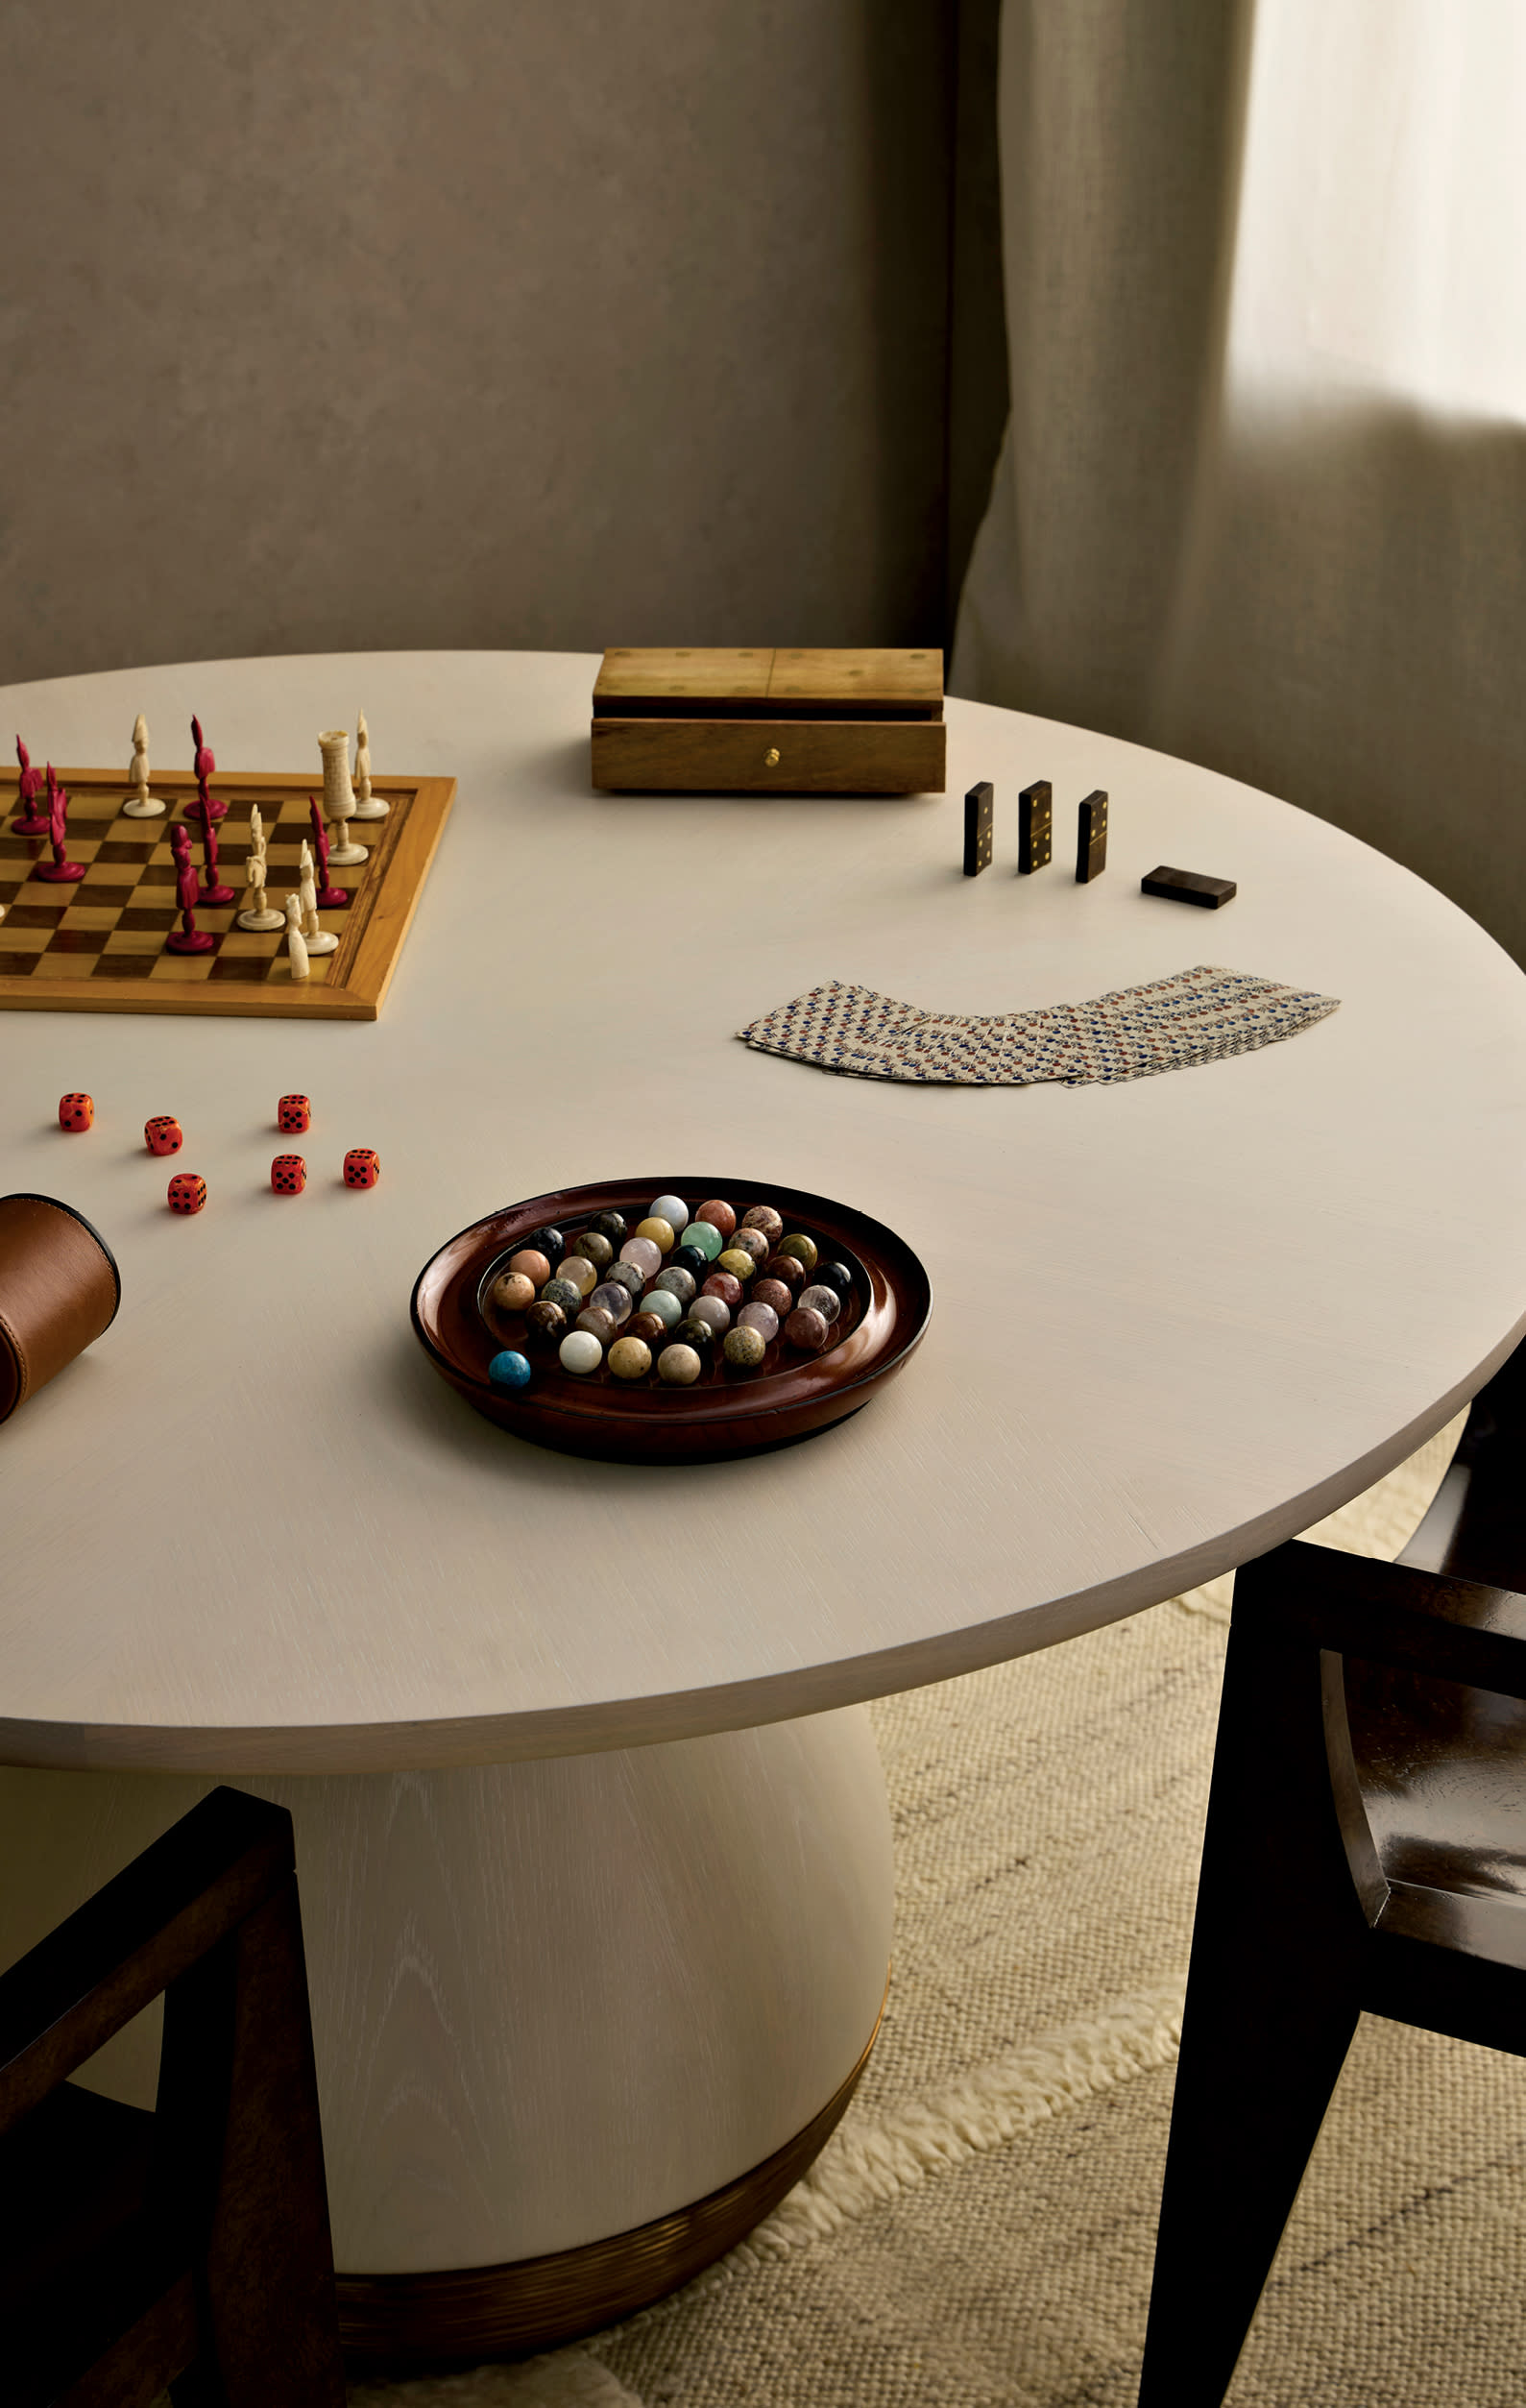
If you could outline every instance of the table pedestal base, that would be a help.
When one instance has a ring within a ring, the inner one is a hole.
[[[444,2273],[372,2276],[342,2274],[337,2278],[341,2329],[346,2357],[357,2370],[400,2371],[451,2358],[476,2363],[543,2351],[616,2322],[683,2284],[744,2238],[800,2179],[840,2119],[867,2063],[879,2023],[857,2065],[818,2116],[763,2163],[696,2204],[628,2232],[538,2258]]]
[[[643,2304],[731,2247],[804,2170],[846,2104],[877,2026],[892,1933],[892,1868],[885,1786],[864,1709],[660,1746],[540,1763],[376,1775],[251,1776],[237,1784],[288,1807],[294,1815],[335,2253],[350,2339],[373,2357],[468,2356],[533,2348]],[[0,1963],[9,1963],[215,1785],[205,1776],[0,1770]],[[158,2042],[153,2009],[92,2061],[91,2086],[152,2105]]]

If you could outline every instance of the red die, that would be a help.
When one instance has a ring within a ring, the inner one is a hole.
[[[170,1211],[183,1215],[195,1214],[202,1210],[206,1201],[207,1192],[206,1180],[198,1175],[182,1172],[172,1177],[168,1188],[168,1201]]]
[[[63,1131],[74,1132],[88,1131],[92,1126],[94,1113],[93,1101],[87,1093],[72,1092],[61,1097],[59,1107],[59,1122]]]
[[[309,1130],[311,1123],[311,1108],[309,1097],[299,1094],[280,1096],[278,1106],[278,1125],[282,1133],[303,1133]]]
[[[146,1121],[144,1131],[146,1145],[152,1154],[160,1156],[170,1155],[180,1151],[183,1143],[182,1131],[177,1119],[169,1115],[157,1115]]]
[[[368,1188],[375,1186],[379,1178],[379,1159],[375,1150],[361,1148],[348,1151],[344,1158],[344,1183],[353,1187]]]
[[[305,1163],[302,1155],[287,1154],[276,1156],[271,1165],[271,1186],[277,1194],[300,1194],[304,1190],[306,1179]]]

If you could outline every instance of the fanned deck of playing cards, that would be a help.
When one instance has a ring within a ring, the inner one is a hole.
[[[1087,1002],[989,1016],[934,1013],[861,986],[830,981],[737,1032],[749,1046],[845,1074],[910,1082],[1020,1085],[1056,1081],[1068,1086],[1138,1078],[1239,1055],[1299,1034],[1340,1009],[1338,999],[1213,965],[1199,965],[1167,979],[1109,993]]]

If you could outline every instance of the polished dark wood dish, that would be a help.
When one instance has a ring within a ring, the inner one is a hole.
[[[802,1191],[708,1175],[703,1178],[627,1180],[547,1193],[503,1208],[457,1234],[434,1255],[418,1276],[410,1304],[414,1329],[438,1373],[475,1409],[516,1435],[561,1450],[610,1460],[677,1463],[726,1459],[763,1450],[816,1432],[855,1412],[907,1363],[925,1332],[932,1305],[931,1280],[917,1256],[892,1230],[850,1206]],[[842,1262],[853,1284],[827,1346],[817,1354],[800,1353],[780,1336],[757,1371],[739,1371],[718,1360],[690,1388],[622,1383],[604,1366],[583,1378],[563,1371],[554,1351],[531,1355],[536,1374],[529,1388],[509,1392],[490,1382],[487,1366],[498,1350],[524,1349],[522,1316],[496,1312],[488,1293],[497,1273],[536,1230],[555,1224],[569,1236],[606,1208],[641,1218],[652,1198],[667,1189],[693,1201],[727,1195],[740,1212],[757,1202],[773,1204],[787,1224],[814,1238],[823,1259]]]

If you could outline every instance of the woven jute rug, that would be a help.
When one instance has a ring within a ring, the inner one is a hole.
[[[1135,2396],[1227,1617],[1228,1579],[1047,1653],[886,1701],[873,1710],[895,1810],[899,1902],[894,1971],[881,2040],[853,2107],[811,2174],[747,2242],[685,2290],[613,2331],[532,2363],[354,2390],[354,2408],[1130,2408]],[[1526,2063],[1365,2018],[1229,2397],[1235,2408],[1517,2408],[1526,2396],[1526,2242],[1522,2236]],[[1325,1542],[1374,1554],[1396,1554],[1436,1491],[1457,1426],[1316,1533]]]

